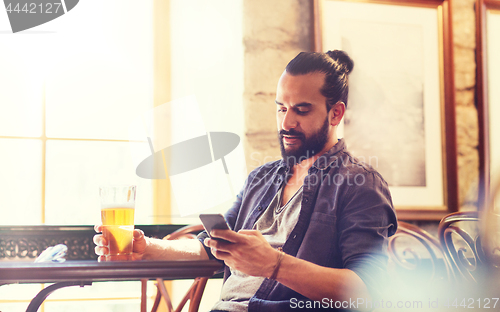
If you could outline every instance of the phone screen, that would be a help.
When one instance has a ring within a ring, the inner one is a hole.
[[[199,216],[202,223],[206,231],[211,238],[210,232],[214,229],[230,229],[228,225],[225,220],[224,216],[221,214],[200,214]],[[212,238],[218,240],[227,241],[225,240],[219,239],[217,238]]]

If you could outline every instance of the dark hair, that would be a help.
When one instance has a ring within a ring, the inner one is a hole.
[[[354,64],[352,60],[344,51],[339,50],[335,50],[324,53],[314,52],[300,52],[295,58],[290,61],[286,67],[286,72],[293,76],[298,75],[302,75],[315,72],[326,73],[325,81],[320,91],[327,99],[327,110],[329,111],[334,104],[341,100],[347,107],[348,89],[348,74],[352,71]]]

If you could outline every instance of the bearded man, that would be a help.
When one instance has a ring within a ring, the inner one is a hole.
[[[324,53],[300,53],[287,66],[278,83],[275,103],[279,141],[283,159],[260,166],[251,172],[235,202],[224,217],[232,230],[213,230],[211,236],[227,241],[212,239],[204,232],[195,240],[189,242],[165,241],[148,238],[138,229],[134,234],[134,251],[136,259],[218,259],[224,263],[224,281],[220,301],[213,307],[213,311],[284,311],[309,306],[332,307],[357,308],[352,302],[369,301],[376,296],[382,282],[387,263],[387,238],[396,232],[397,221],[387,184],[377,171],[353,157],[347,150],[343,139],[338,139],[336,131],[346,109],[348,94],[348,74],[353,70],[353,62],[344,51],[335,50]],[[100,235],[95,235],[96,253],[105,259],[108,252],[105,239]]]

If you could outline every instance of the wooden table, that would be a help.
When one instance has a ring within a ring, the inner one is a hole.
[[[221,263],[212,260],[200,261],[134,261],[112,262],[99,262],[91,260],[87,261],[68,261],[61,263],[0,262],[0,285],[19,283],[55,283],[48,286],[37,294],[30,303],[26,312],[36,312],[45,299],[54,291],[60,288],[70,286],[82,286],[90,285],[94,282],[109,281],[132,281],[161,278],[166,280],[183,279],[189,279],[197,277],[210,277],[221,268]]]

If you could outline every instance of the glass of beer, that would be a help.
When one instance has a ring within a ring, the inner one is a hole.
[[[134,219],[136,186],[132,185],[126,185],[122,186],[104,186],[100,187],[101,208],[102,232],[108,242],[109,256],[123,255],[127,256],[132,254],[133,247],[132,242],[134,226]]]

